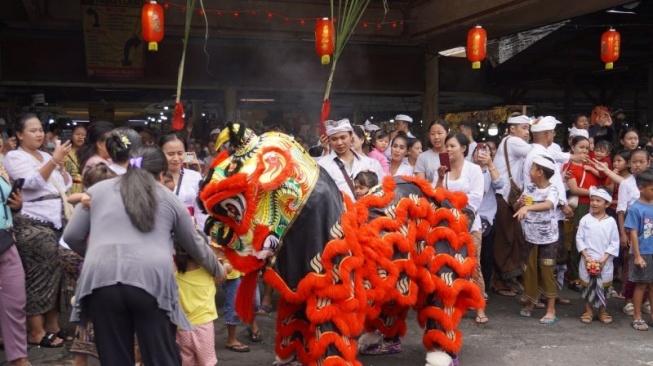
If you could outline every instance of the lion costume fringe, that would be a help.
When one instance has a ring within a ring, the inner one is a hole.
[[[246,322],[253,317],[252,301],[259,271],[263,270],[263,279],[280,293],[278,308],[275,365],[359,365],[357,338],[364,332],[360,342],[379,342],[404,336],[406,331],[405,319],[411,306],[417,311],[419,324],[424,329],[423,344],[427,350],[427,365],[447,366],[462,347],[462,333],[456,328],[467,309],[483,307],[484,301],[477,287],[469,279],[478,263],[468,229],[468,217],[462,213],[467,201],[466,195],[433,188],[426,182],[413,177],[387,178],[368,195],[356,202],[341,194],[333,181],[291,137],[278,133],[268,133],[258,136],[244,127],[230,124],[218,137],[216,149],[228,145],[229,152],[222,152],[214,161],[201,190],[200,201],[211,216],[205,228],[236,269],[246,274],[239,289],[236,303],[237,311]]]

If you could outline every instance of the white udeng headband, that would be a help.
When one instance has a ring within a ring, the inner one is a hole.
[[[597,188],[593,186],[592,185],[589,189],[590,193],[590,197],[592,196],[596,196],[601,198],[607,201],[607,202],[611,202],[612,201],[612,197],[606,190],[601,188]]]
[[[541,155],[538,155],[533,158],[532,162],[542,167],[544,167],[549,169],[555,172],[557,169],[557,167],[555,163]]]

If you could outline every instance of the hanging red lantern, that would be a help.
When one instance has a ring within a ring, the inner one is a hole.
[[[601,39],[601,58],[605,65],[605,69],[613,69],[613,63],[617,61],[619,57],[620,51],[620,35],[614,28],[610,28],[610,29],[604,32]]]
[[[467,37],[467,47],[466,52],[468,60],[472,62],[472,69],[480,69],[481,65],[481,61],[485,59],[486,55],[486,45],[487,37],[486,32],[479,24],[473,28],[469,30]]]
[[[163,39],[164,33],[164,13],[162,7],[154,1],[150,1],[149,3],[144,5],[142,11],[142,36],[144,41],[148,42],[148,51],[158,51],[158,43]]]
[[[317,54],[321,56],[321,64],[326,65],[330,63],[330,55],[334,52],[335,36],[333,27],[333,23],[327,18],[323,18],[317,21],[315,30],[316,46],[316,50]]]

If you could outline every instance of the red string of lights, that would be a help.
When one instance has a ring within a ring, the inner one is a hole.
[[[316,22],[323,17],[292,17],[271,11],[259,9],[238,9],[234,10],[199,8],[195,7],[193,11],[202,16],[207,15],[212,15],[217,17],[230,16],[237,18],[244,16],[256,17],[260,14],[265,14],[265,17],[270,20],[280,20],[284,23],[288,24],[293,23],[297,23],[303,27],[310,21]],[[382,30],[384,26],[388,26],[393,29],[396,29],[404,24],[404,20],[394,20],[377,22],[360,20],[360,27],[364,29],[369,29]],[[177,9],[183,13],[188,11],[186,4],[179,4],[167,1],[162,3],[163,9],[168,10],[172,7]],[[338,20],[334,18],[334,23]]]

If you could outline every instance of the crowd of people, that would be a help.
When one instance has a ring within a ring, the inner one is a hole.
[[[623,313],[632,317],[632,329],[647,330],[653,320],[643,319],[642,312],[650,315],[649,267],[652,251],[650,235],[652,218],[647,205],[653,204],[646,193],[652,171],[649,167],[652,149],[648,141],[640,141],[636,129],[625,127],[620,131],[618,142],[610,139],[615,133],[611,116],[605,112],[591,125],[586,115],[575,115],[566,141],[567,151],[554,141],[561,122],[551,116],[535,118],[517,114],[508,118],[506,135],[499,140],[475,141],[476,124],[468,121],[461,123],[456,132],[443,120],[435,120],[428,127],[428,146],[422,153],[420,141],[408,135],[411,118],[405,115],[395,116],[396,128],[392,133],[380,130],[370,132],[370,145],[366,146],[361,126],[352,126],[348,120],[326,121],[327,137],[321,140],[321,150],[314,150],[318,160],[344,193],[354,200],[363,196],[386,176],[414,175],[446,189],[465,193],[468,198],[468,207],[474,215],[470,231],[480,261],[473,280],[487,299],[490,290],[501,296],[516,297],[521,292],[520,301],[523,305],[519,316],[531,317],[534,307],[546,309],[545,315],[538,321],[544,325],[552,325],[559,321],[554,307],[560,304],[570,304],[571,300],[558,296],[563,286],[580,293],[585,308],[578,320],[586,324],[596,320],[610,324],[612,317],[606,310],[606,299],[612,296],[624,299]],[[490,321],[485,309],[476,309],[476,323],[481,325]]]
[[[107,365],[132,365],[140,359],[146,365],[215,365],[216,281],[225,295],[226,348],[235,352],[250,351],[237,337],[236,328],[241,322],[233,307],[241,276],[201,232],[207,217],[196,203],[204,171],[217,152],[212,149],[220,130],[212,130],[207,146],[172,133],[162,135],[156,145],[154,136],[104,122],[76,126],[66,141],[47,135],[37,115],[26,114],[14,120],[15,142],[5,138],[0,177],[3,218],[0,222],[0,323],[6,356],[11,366],[28,366],[27,344],[57,348],[70,341],[75,366],[86,365],[89,354]],[[501,296],[516,297],[521,291],[519,316],[531,317],[535,308],[547,309],[539,324],[550,325],[557,323],[556,305],[571,303],[558,295],[564,285],[578,292],[584,303],[578,319],[583,323],[613,321],[606,309],[606,298],[614,296],[624,298],[624,312],[632,317],[631,328],[642,331],[653,325],[641,313],[650,314],[653,250],[653,169],[649,168],[651,151],[641,145],[636,129],[622,129],[619,141],[608,140],[614,133],[610,116],[605,114],[591,127],[586,116],[575,116],[565,151],[554,140],[561,122],[551,116],[535,118],[517,114],[508,118],[506,135],[499,140],[475,141],[476,123],[464,122],[453,132],[445,120],[435,120],[427,127],[426,146],[409,131],[413,121],[407,114],[396,115],[393,132],[353,125],[346,119],[325,121],[326,135],[314,146],[304,146],[342,191],[353,201],[364,196],[387,176],[417,176],[441,188],[466,193],[472,221],[470,231],[479,262],[472,279],[486,298],[491,291]],[[254,303],[261,315],[271,312],[271,290],[267,287]],[[68,334],[59,315],[62,309],[71,310],[71,320],[77,324],[74,334]],[[249,339],[255,343],[262,338],[255,320],[248,325]],[[477,324],[488,324],[491,312],[474,308]]]

